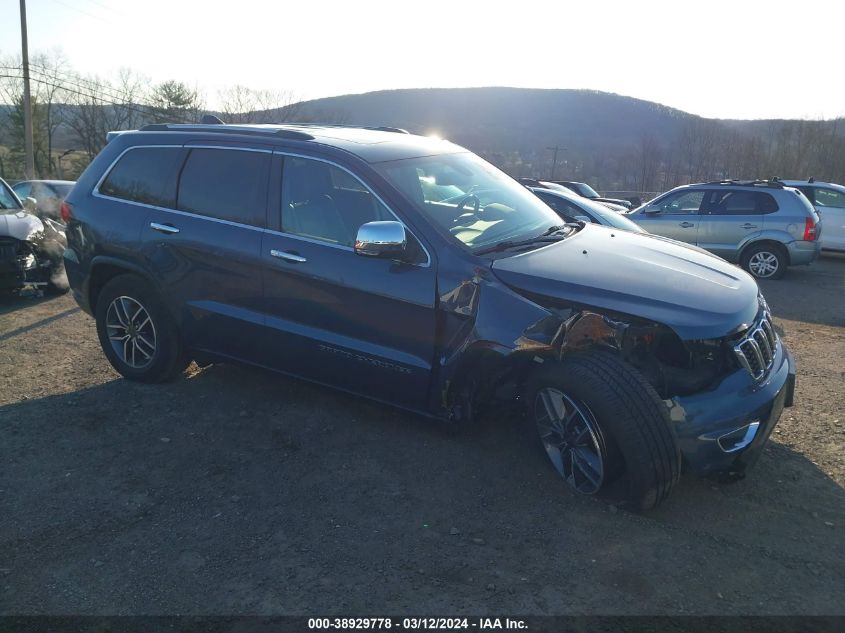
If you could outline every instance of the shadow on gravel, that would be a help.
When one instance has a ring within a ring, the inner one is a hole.
[[[0,342],[10,339],[35,329],[47,326],[56,321],[74,314],[80,311],[80,307],[74,307],[42,319],[26,326],[21,327],[11,331],[0,333]]]
[[[745,481],[725,487],[686,477],[663,507],[647,515],[632,515],[568,491],[518,424],[499,416],[468,435],[451,436],[424,419],[286,378],[219,364],[168,385],[144,385],[117,380],[80,391],[0,407],[0,458],[3,464],[0,551],[4,552],[0,580],[4,613],[362,614],[459,613],[837,613],[843,611],[845,491],[800,454],[774,443]]]
[[[0,315],[11,313],[21,309],[25,309],[52,300],[60,298],[59,296],[43,296],[39,297],[33,296],[21,296],[17,294],[9,293],[0,293]]]
[[[845,303],[845,254],[834,254],[824,253],[819,260],[808,266],[791,267],[783,279],[774,281],[760,281],[759,285],[772,309],[775,318],[834,326],[845,327],[845,312],[842,308]],[[819,292],[832,298],[839,297],[840,301],[819,301]],[[808,311],[808,306],[815,308]]]

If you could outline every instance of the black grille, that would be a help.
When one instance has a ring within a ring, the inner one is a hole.
[[[749,372],[755,380],[762,380],[768,373],[773,365],[777,347],[777,336],[772,325],[770,315],[765,310],[759,319],[735,344],[734,351],[741,366]]]
[[[0,261],[4,261],[13,260],[17,258],[19,254],[19,241],[13,238],[0,238]]]

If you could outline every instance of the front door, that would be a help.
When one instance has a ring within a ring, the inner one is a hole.
[[[434,353],[435,317],[435,266],[420,243],[408,232],[409,248],[413,264],[357,255],[353,247],[358,228],[366,222],[398,219],[371,189],[344,168],[318,159],[277,155],[274,159],[274,176],[282,176],[276,209],[278,229],[265,233],[261,251],[267,336],[264,364],[291,373],[412,408],[423,408],[426,401]]]
[[[740,251],[740,247],[752,240],[763,231],[765,215],[778,209],[776,201],[768,192],[725,189],[709,192],[703,205],[700,225],[698,231],[698,245],[725,259],[736,261]]]
[[[706,191],[693,189],[679,192],[667,196],[656,203],[645,208],[637,213],[635,221],[643,227],[648,232],[691,244],[696,244],[700,217],[699,213]]]

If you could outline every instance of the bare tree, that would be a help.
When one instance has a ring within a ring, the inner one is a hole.
[[[103,148],[108,131],[132,129],[139,126],[149,115],[146,107],[141,104],[145,99],[142,91],[143,83],[141,78],[128,71],[121,71],[117,84],[97,77],[85,77],[77,76],[72,88],[67,89],[68,98],[65,116],[66,123],[74,132],[81,149],[85,152],[90,160]]]
[[[296,98],[292,92],[286,91],[257,90],[238,84],[219,92],[222,114],[227,123],[279,123],[295,120],[300,109],[301,101]]]
[[[638,183],[641,192],[652,191],[656,185],[657,177],[661,161],[661,147],[652,133],[644,131],[641,136],[639,145],[637,149],[636,159],[640,165],[639,183]]]

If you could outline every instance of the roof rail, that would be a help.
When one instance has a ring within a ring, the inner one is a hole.
[[[389,126],[364,126],[363,129],[378,131],[390,132],[404,134],[411,134],[408,130],[401,128]]]
[[[767,180],[758,179],[754,180],[725,179],[721,180],[706,182],[701,184],[708,185],[735,186],[752,187],[764,187],[782,189],[784,188],[783,183],[777,177]]]
[[[142,127],[139,131],[154,131],[158,132],[171,131],[208,131],[216,133],[222,133],[246,135],[274,136],[296,140],[313,140],[314,136],[301,131],[280,127],[269,126],[263,127],[253,126],[221,125],[220,123],[188,124],[160,123],[162,124],[150,124]]]
[[[391,126],[372,126],[348,124],[339,124],[314,122],[312,123],[284,123],[285,127],[322,128],[359,129],[389,132],[404,134],[411,134],[408,130],[402,128]]]

